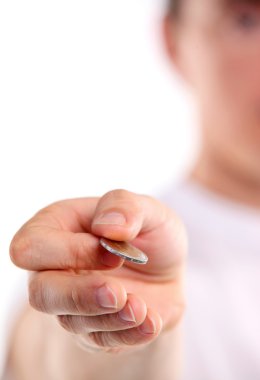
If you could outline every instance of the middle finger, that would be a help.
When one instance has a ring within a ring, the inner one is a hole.
[[[29,280],[29,302],[35,309],[46,313],[59,315],[60,314],[81,315],[92,316],[110,313],[116,313],[124,307],[127,299],[127,293],[121,282],[111,277],[102,274],[96,271],[81,271],[77,273],[74,271],[43,271],[39,272],[31,272]]]

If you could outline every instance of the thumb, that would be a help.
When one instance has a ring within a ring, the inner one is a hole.
[[[184,227],[179,217],[162,203],[152,197],[138,194],[124,190],[113,190],[101,197],[97,205],[92,222],[91,227],[92,233],[109,239],[121,241],[130,241],[147,255],[149,259],[147,264],[141,268],[137,265],[130,262],[125,262],[126,265],[136,270],[141,270],[146,273],[162,275],[168,274],[175,275],[179,268],[183,264],[187,250],[187,239]]]

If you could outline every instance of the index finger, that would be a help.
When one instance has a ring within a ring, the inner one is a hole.
[[[42,210],[26,223],[16,235],[10,245],[10,255],[15,264],[23,268],[31,270],[56,269],[108,269],[102,262],[103,257],[110,261],[110,268],[122,265],[124,260],[107,252],[99,244],[98,235],[112,240],[131,241],[149,256],[149,260],[143,269],[141,273],[159,275],[172,275],[179,270],[185,256],[186,248],[186,237],[183,225],[175,213],[160,202],[151,197],[134,193],[124,190],[112,190],[100,198],[83,198],[79,200],[72,199],[58,202]],[[125,263],[129,267],[139,271],[134,263]]]
[[[109,269],[123,265],[123,259],[110,254],[104,248],[100,246],[98,237],[89,233],[91,226],[91,222],[98,202],[98,198],[77,198],[56,202],[42,209],[38,212],[20,228],[13,238],[10,244],[10,256],[15,265],[28,270],[63,269],[67,269],[71,268],[76,269],[102,270]]]

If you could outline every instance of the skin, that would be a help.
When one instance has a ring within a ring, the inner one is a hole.
[[[260,93],[260,1],[241,0],[184,0],[179,19],[175,22],[165,19],[164,30],[165,43],[169,58],[188,84],[193,92],[197,102],[200,114],[201,146],[198,158],[190,174],[191,178],[213,191],[225,197],[254,208],[260,207]]]
[[[179,341],[179,332],[175,328],[181,319],[185,305],[183,291],[184,268],[187,249],[187,238],[182,222],[176,214],[158,201],[148,196],[135,194],[125,190],[114,190],[99,198],[82,198],[59,201],[45,207],[25,223],[15,235],[10,245],[10,253],[12,261],[19,267],[30,271],[29,286],[29,296],[30,308],[25,313],[13,338],[10,365],[16,378],[29,380],[39,376],[39,367],[44,380],[52,376],[55,380],[71,378],[85,379],[87,374],[93,380],[103,377],[104,366],[100,367],[101,362],[111,366],[106,354],[118,354],[115,370],[110,370],[107,375],[108,379],[132,378],[134,373],[122,374],[122,367],[131,368],[131,361],[135,364],[138,378],[145,378],[148,369],[143,365],[143,361],[158,356],[155,349],[159,347],[161,352],[168,346],[170,337],[174,340],[168,353],[169,360],[175,346],[174,341]],[[131,241],[139,248],[147,253],[149,260],[146,265],[139,265],[129,262],[109,253],[99,245],[99,235],[116,240]],[[104,305],[99,304],[97,292],[102,286],[106,287],[101,293],[107,297]],[[33,355],[26,360],[23,354],[25,344]],[[159,356],[156,365],[157,371],[152,374],[158,377],[159,361]],[[46,314],[48,318],[34,312],[31,308]],[[50,369],[46,363],[55,362],[49,374]],[[175,376],[179,371],[179,363],[174,370]],[[122,315],[128,317],[128,321],[121,319]],[[109,216],[108,220],[100,218],[105,215]],[[143,359],[136,367],[136,360]],[[78,366],[79,357],[83,358]],[[92,360],[86,360],[89,354]],[[179,355],[176,349],[175,358]],[[116,297],[117,303],[112,305]],[[160,334],[160,341],[156,341]]]
[[[182,222],[178,216],[155,199],[123,190],[114,190],[99,198],[84,198],[59,201],[47,206],[27,221],[15,235],[10,245],[10,255],[15,265],[30,271],[29,290],[30,307],[25,310],[14,330],[10,345],[9,365],[15,375],[22,380],[46,378],[55,379],[102,379],[105,370],[107,379],[139,379],[178,378],[181,360],[181,322],[185,307],[185,299],[183,290],[185,265],[187,250],[187,238]],[[260,170],[258,164],[260,157],[260,7],[257,1],[184,0],[178,21],[166,16],[163,22],[163,35],[169,58],[174,66],[190,86],[196,97],[201,117],[201,149],[193,168],[188,176],[209,189],[227,198],[255,208],[260,206]],[[98,236],[104,236],[111,239],[128,240],[147,253],[149,260],[148,265],[142,266],[127,262],[104,251],[98,244]],[[117,296],[117,304],[115,308],[102,307],[97,304],[96,291],[104,283],[114,292],[108,296],[111,301]],[[106,212],[112,212],[113,219],[109,223],[97,222],[98,217]],[[136,318],[135,322],[120,321],[121,310]],[[124,215],[125,221],[119,222],[115,212]],[[141,331],[140,326],[147,327],[146,335]],[[162,357],[170,360],[162,364]],[[125,368],[129,368],[129,373],[122,372]]]

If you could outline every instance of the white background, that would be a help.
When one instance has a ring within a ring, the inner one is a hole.
[[[58,199],[102,194],[111,189],[120,188],[156,195],[168,184],[182,176],[191,164],[196,150],[197,130],[194,104],[183,84],[170,65],[164,52],[160,29],[163,7],[162,0],[87,0],[83,1],[51,0],[40,1],[30,0],[2,0],[0,4],[0,167],[1,171],[0,224],[0,283],[1,287],[0,308],[0,359],[6,344],[6,320],[13,317],[8,309],[15,298],[15,285],[25,273],[10,263],[8,249],[12,237],[19,227],[40,208]],[[21,297],[18,292],[16,301]]]

